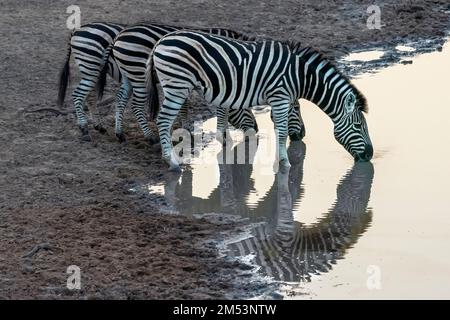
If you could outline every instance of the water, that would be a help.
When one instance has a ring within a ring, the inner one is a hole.
[[[292,167],[289,172],[275,174],[264,164],[219,165],[217,160],[221,155],[222,146],[213,142],[200,152],[211,160],[207,165],[197,160],[180,175],[167,174],[164,186],[151,186],[151,192],[164,194],[173,210],[187,214],[219,212],[248,218],[252,236],[237,241],[229,245],[229,255],[250,257],[259,268],[259,273],[281,281],[280,292],[287,298],[305,299],[314,298],[374,299],[381,298],[450,298],[450,162],[450,42],[441,51],[413,57],[413,64],[392,66],[374,74],[360,76],[353,82],[367,97],[370,109],[367,118],[375,152],[372,163],[354,163],[350,155],[334,140],[331,121],[316,107],[305,101],[300,101],[307,132],[304,142],[290,143],[289,150]],[[263,110],[256,114],[260,128],[273,128],[269,114]],[[269,131],[259,134],[260,146],[272,139],[273,132]],[[248,158],[268,157],[272,154],[259,149]],[[215,120],[211,119],[204,126],[214,132]],[[240,148],[239,139],[235,136],[236,144],[228,148]]]
[[[368,61],[380,59],[385,53],[384,51],[378,50],[370,50],[372,51],[368,51],[351,53],[344,58],[345,61],[359,61],[366,62]]]
[[[409,46],[399,45],[395,47],[396,50],[404,52],[414,52],[415,50],[415,48]]]

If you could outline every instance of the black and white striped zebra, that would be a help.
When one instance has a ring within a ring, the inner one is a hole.
[[[72,54],[81,74],[81,79],[73,93],[73,101],[77,119],[77,123],[83,135],[83,140],[90,140],[88,129],[88,119],[85,113],[85,104],[88,98],[96,101],[94,92],[102,69],[104,65],[104,59],[107,49],[112,44],[114,39],[124,26],[118,24],[99,22],[96,22],[84,25],[71,33],[66,61],[60,75],[59,88],[57,104],[61,106],[64,101],[70,75],[70,58]],[[111,58],[107,63],[107,73],[116,81],[121,82],[122,78],[117,66]],[[128,99],[128,87],[121,86],[117,96],[119,101],[124,101],[125,104]],[[105,131],[99,122],[95,127],[101,131]]]
[[[148,34],[141,34],[145,38],[150,32],[152,35],[151,46],[147,51],[151,52],[154,44],[161,37],[171,31],[183,29],[182,27],[166,26],[158,24],[152,24],[130,27],[113,23],[95,22],[82,26],[71,33],[66,61],[60,76],[57,104],[61,106],[64,101],[70,75],[70,58],[72,54],[81,74],[81,79],[73,93],[73,101],[77,119],[77,123],[82,133],[82,140],[91,141],[88,128],[88,119],[85,113],[85,102],[96,102],[96,96],[94,92],[103,72],[104,76],[108,75],[121,84],[116,96],[116,112],[115,121],[116,133],[120,141],[124,141],[124,136],[122,130],[122,124],[123,112],[133,92],[132,84],[123,76],[115,60],[109,54],[115,39],[121,30],[126,30],[119,38],[121,42],[121,48],[132,50],[133,42],[131,41],[128,47],[122,44],[129,36],[137,36],[134,31],[146,29]],[[236,111],[230,115],[230,123],[237,128],[245,130],[251,127],[257,128],[253,115],[248,112]],[[231,30],[217,28],[210,31],[225,36],[233,36],[237,37],[237,33]],[[98,119],[94,119],[95,123],[94,128],[102,132],[106,131],[101,124]],[[144,125],[148,128],[145,118],[138,111],[138,116]],[[102,94],[104,83],[100,83],[100,94]],[[131,67],[130,74],[135,71]],[[145,72],[145,62],[142,70]]]
[[[243,108],[267,104],[271,105],[278,138],[278,152],[279,162],[282,167],[290,167],[286,149],[289,106],[300,98],[312,101],[322,109],[334,122],[334,136],[356,160],[367,161],[371,159],[373,150],[363,112],[367,110],[366,101],[362,94],[317,50],[270,40],[249,42],[235,40],[193,31],[177,31],[161,39],[155,47],[153,54],[149,60],[147,73],[149,89],[155,93],[156,78],[153,74],[153,69],[164,91],[164,101],[157,119],[161,142],[163,159],[167,161],[171,170],[179,170],[179,165],[172,151],[170,132],[174,120],[184,102],[194,88],[199,88],[207,102],[214,105],[220,110]],[[217,130],[219,135],[223,133],[225,121],[218,118]]]
[[[144,110],[147,103],[148,95],[145,80],[146,64],[156,42],[168,33],[185,29],[196,29],[189,27],[183,27],[160,24],[141,24],[124,28],[116,37],[113,44],[107,51],[105,60],[114,60],[117,64],[127,86],[132,92],[132,101],[131,108],[144,134],[145,138],[153,142],[157,141],[157,134],[153,133],[150,128],[146,119]],[[250,110],[235,110],[229,113],[228,121],[235,127],[244,131],[251,129],[258,130],[256,122],[253,115]],[[126,105],[119,100],[116,106],[116,121],[115,132],[120,141],[125,139],[123,132],[122,125],[123,115]],[[220,28],[199,29],[207,33],[215,34],[231,38],[244,38],[242,34],[232,30]],[[182,126],[186,128],[187,108],[183,108],[181,116]],[[106,74],[105,69],[102,75],[101,85],[99,90],[103,92],[104,82],[104,78]],[[150,112],[152,118],[158,110],[154,110],[154,112]]]

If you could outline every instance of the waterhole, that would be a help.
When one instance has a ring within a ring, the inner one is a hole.
[[[353,82],[366,96],[369,103],[369,112],[366,117],[375,152],[371,163],[355,163],[352,158],[334,139],[331,120],[315,106],[305,101],[299,101],[307,132],[303,141],[290,143],[288,149],[292,166],[288,172],[274,172],[269,164],[276,155],[261,146],[274,140],[273,126],[268,110],[259,109],[255,116],[262,131],[258,134],[258,149],[246,151],[246,163],[234,164],[220,164],[223,153],[245,148],[245,143],[237,132],[233,133],[235,142],[227,144],[226,149],[213,140],[200,152],[211,161],[206,162],[196,159],[179,174],[166,174],[164,183],[158,186],[148,186],[148,192],[162,194],[174,211],[183,214],[219,213],[247,218],[251,231],[250,235],[228,245],[228,255],[238,257],[246,257],[258,267],[257,272],[283,284],[279,291],[287,298],[351,298],[360,299],[385,298],[448,298],[450,294],[450,169],[450,45],[448,41],[442,51],[424,54],[412,58],[413,64],[396,64],[373,74],[361,75]],[[378,59],[383,54],[373,52],[368,55],[355,54],[350,60]],[[204,123],[204,130],[213,134],[215,130],[215,118]],[[251,161],[259,157],[268,161]]]

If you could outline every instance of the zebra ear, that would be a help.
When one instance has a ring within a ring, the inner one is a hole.
[[[351,91],[346,97],[344,102],[344,106],[346,113],[350,113],[354,111],[356,102],[356,97]]]

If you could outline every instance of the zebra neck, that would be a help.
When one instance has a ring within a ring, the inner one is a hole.
[[[337,106],[341,106],[338,102],[342,99],[344,93],[352,87],[348,80],[337,71],[335,67],[326,60],[322,60],[318,59],[314,60],[314,55],[307,61],[299,64],[298,73],[299,78],[298,82],[299,86],[299,97],[309,101],[315,104],[331,118],[334,123],[342,112]]]

